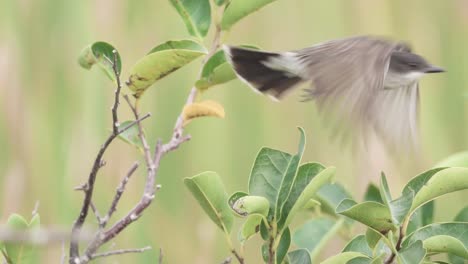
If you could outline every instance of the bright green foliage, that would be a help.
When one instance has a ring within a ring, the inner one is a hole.
[[[319,190],[316,195],[316,199],[321,203],[321,210],[333,216],[338,217],[335,210],[342,201],[346,199],[353,199],[349,193],[341,184],[337,183],[333,183],[322,186]]]
[[[355,259],[367,258],[364,254],[357,252],[343,252],[341,253],[331,257],[326,260],[321,263],[323,264],[341,264],[346,263]]]
[[[454,222],[450,223],[433,224],[420,228],[408,236],[403,242],[403,247],[420,240],[424,242],[424,247],[430,252],[440,253],[444,252],[447,253],[451,253],[458,256],[463,257],[468,259],[468,222]]]
[[[190,35],[201,39],[206,36],[209,30],[211,22],[211,9],[209,0],[199,0],[195,1],[191,0],[170,0],[171,3],[177,11],[181,17]]]
[[[369,184],[364,197],[364,201],[372,201],[380,203],[383,203],[383,201],[380,195],[380,191],[378,187],[374,184],[373,183]]]
[[[288,226],[299,211],[304,211],[312,201],[319,205],[313,198],[318,196],[317,192],[322,186],[330,184],[335,168],[326,168],[322,165],[317,163],[308,163],[300,165],[300,161],[305,148],[305,132],[299,127],[301,137],[298,152],[294,155],[269,148],[261,149],[254,163],[249,180],[249,193],[235,192],[226,202],[237,215],[246,219],[240,230],[238,237],[241,243],[245,243],[252,236],[259,233],[265,241],[262,247],[262,254],[266,262],[271,257],[270,252],[274,252],[275,263],[280,263],[285,259],[296,261],[302,257],[303,253],[298,252],[286,257],[291,243],[291,236]],[[337,228],[343,221],[339,223],[331,219],[332,226],[331,230],[324,230],[325,235],[336,232]],[[206,203],[197,198],[201,204]],[[306,257],[310,260],[309,252]],[[208,178],[205,185],[209,185]],[[207,213],[214,210],[205,210]],[[199,177],[195,175],[192,179]],[[323,227],[327,229],[328,225]]]
[[[294,243],[300,248],[304,248],[308,250],[313,261],[318,255],[319,255],[324,248],[325,244],[339,231],[343,224],[343,219],[337,221],[337,220],[326,217],[318,217],[307,222],[295,231],[293,238]]]
[[[192,177],[183,179],[185,184],[199,203],[205,212],[215,224],[227,233],[230,233],[233,222],[233,216],[227,202],[228,197],[220,178],[215,172],[205,172]]]
[[[459,152],[452,155],[448,157],[437,163],[435,167],[461,167],[468,167],[468,151],[462,151],[464,152]]]
[[[275,1],[276,0],[231,0],[229,4],[226,8],[221,22],[221,28],[224,30],[228,30],[237,22],[243,18],[254,12],[258,10],[264,6]]]
[[[86,69],[90,69],[93,65],[97,64],[103,71],[112,81],[116,80],[114,71],[113,67],[114,61],[114,52],[115,50],[116,68],[118,73],[120,76],[122,66],[120,56],[116,49],[110,44],[105,42],[96,42],[83,49],[78,59],[79,64]]]
[[[392,223],[390,211],[388,207],[382,204],[375,202],[364,202],[359,204],[352,200],[349,199],[342,201],[336,209],[337,213],[344,215],[352,219],[360,222],[372,228],[381,232],[386,232],[395,229],[395,227]]]
[[[369,257],[372,257],[373,255],[372,249],[370,248],[365,236],[363,235],[358,235],[349,242],[348,243],[345,247],[342,252],[359,252]]]
[[[13,264],[32,264],[37,262],[37,255],[36,257],[37,250],[35,246],[27,243],[28,242],[4,242],[4,248],[2,252],[7,260],[8,263]],[[35,214],[29,223],[21,216],[17,214],[11,214],[7,221],[7,227],[13,230],[20,231],[32,231],[40,227],[40,216],[37,214]]]
[[[288,258],[289,264],[312,264],[310,256],[307,250],[303,249],[298,249],[300,250],[295,250],[288,253]]]
[[[134,95],[138,98],[149,87],[158,80],[177,70],[197,58],[207,53],[205,48],[196,42],[189,40],[179,40],[177,41],[168,41],[154,48],[145,56],[136,63],[131,70],[129,78],[126,84],[135,93]]]
[[[423,247],[423,243],[419,240],[413,243],[407,247],[398,252],[397,257],[397,261],[401,264],[421,264],[426,254],[426,251]]]
[[[139,137],[139,130],[137,125],[133,125],[133,126],[127,129],[118,135],[118,139],[119,138],[125,142],[137,148],[142,151],[143,151],[143,146]],[[130,121],[125,121],[120,124],[120,129],[123,129],[127,127],[133,123],[133,121],[129,120]]]

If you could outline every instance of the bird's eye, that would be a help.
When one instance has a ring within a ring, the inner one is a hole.
[[[412,68],[416,68],[417,66],[417,64],[415,63],[409,63],[408,66]]]

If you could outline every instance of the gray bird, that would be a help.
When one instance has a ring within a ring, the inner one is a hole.
[[[417,127],[419,96],[418,80],[426,73],[444,72],[442,68],[430,64],[422,57],[412,52],[407,44],[369,36],[359,36],[321,43],[301,50],[279,53],[261,51],[229,46],[224,47],[225,54],[240,79],[244,81],[257,92],[269,95],[276,100],[280,99],[297,85],[303,82],[311,82],[311,87],[306,89],[305,100],[315,100],[319,110],[327,115],[337,129],[339,134],[350,134],[347,126],[353,127],[352,131],[365,139],[369,131],[373,130],[386,143],[395,146],[410,145],[414,147],[417,142]]]

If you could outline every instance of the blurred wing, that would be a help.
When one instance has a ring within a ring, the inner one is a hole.
[[[393,150],[397,147],[404,147],[408,150],[418,150],[418,120],[419,98],[419,87],[418,82],[411,83],[411,85],[394,89],[385,89],[378,93],[374,101],[373,110],[373,124],[376,131]]]
[[[376,118],[374,112],[374,101],[377,95],[384,90],[384,79],[387,72],[392,51],[396,48],[397,44],[386,40],[368,37],[355,37],[346,39],[331,41],[298,51],[301,61],[307,69],[302,77],[312,81],[312,87],[306,91],[306,100],[314,100],[317,104],[320,111],[325,113],[327,118],[337,130],[342,137],[347,125],[356,128],[352,131],[365,137],[370,128],[375,127]]]

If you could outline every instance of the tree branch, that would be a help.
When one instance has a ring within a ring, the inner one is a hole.
[[[107,252],[94,254],[92,255],[92,259],[94,259],[102,257],[106,257],[114,255],[118,255],[132,253],[141,253],[145,251],[153,249],[149,246],[143,248],[129,249],[124,249],[109,251]]]

